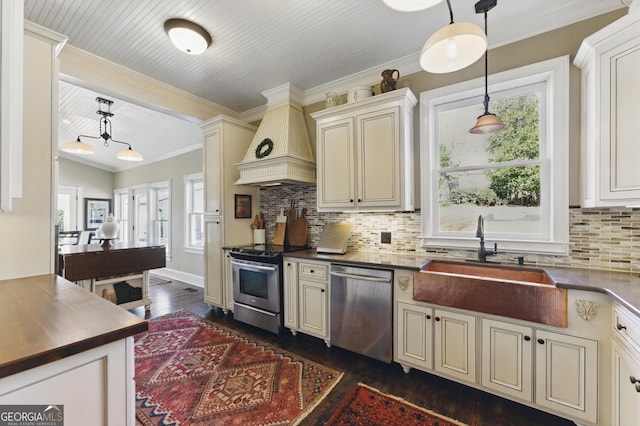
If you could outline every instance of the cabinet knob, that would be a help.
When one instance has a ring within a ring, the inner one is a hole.
[[[627,328],[627,327],[619,323],[617,323],[616,326],[617,329],[620,330],[626,330]]]
[[[630,383],[634,384],[639,383],[640,383],[640,380],[634,377],[635,376],[631,376],[629,377]]]
[[[436,316],[435,319],[436,321],[440,321],[442,319],[440,317]]]
[[[323,289],[321,289],[321,292],[323,293],[326,291]]]
[[[529,336],[524,336],[524,340],[526,341],[530,341],[531,339],[531,337]]]
[[[544,344],[545,342],[545,340],[541,338],[540,338],[536,341],[540,344]]]
[[[359,204],[361,202],[363,201],[360,199],[358,199]]]
[[[311,268],[310,273],[313,274],[314,272],[313,268],[312,270]]]
[[[350,199],[351,204],[354,200],[352,199]]]
[[[431,315],[426,315],[426,319],[430,320],[431,319]]]

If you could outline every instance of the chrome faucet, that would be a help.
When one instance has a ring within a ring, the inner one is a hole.
[[[487,256],[492,256],[497,254],[497,243],[494,243],[494,250],[485,250],[484,231],[484,219],[482,215],[479,215],[478,219],[478,223],[476,233],[476,237],[480,239],[480,246],[478,250],[478,260],[481,262],[487,262]]]

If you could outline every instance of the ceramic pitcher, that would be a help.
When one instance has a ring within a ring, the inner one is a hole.
[[[398,69],[385,69],[381,74],[383,78],[380,85],[382,93],[388,92],[396,89],[396,85],[399,78],[400,77]],[[394,74],[397,76],[394,78]]]

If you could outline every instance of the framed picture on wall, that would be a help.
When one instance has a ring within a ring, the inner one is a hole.
[[[251,218],[252,214],[251,209],[252,208],[251,203],[251,195],[235,194],[235,218]]]
[[[85,223],[84,230],[95,230],[99,228],[106,219],[109,213],[111,213],[111,199],[85,198]]]

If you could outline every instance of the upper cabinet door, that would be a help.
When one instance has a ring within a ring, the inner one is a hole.
[[[640,8],[634,11],[584,40],[574,62],[582,71],[582,124],[581,129],[582,191],[582,202],[585,207],[612,206],[631,206],[640,204],[640,175],[637,171],[637,159],[640,155],[640,146],[637,142],[636,125],[640,102],[640,89]]]
[[[208,129],[204,135],[204,161],[205,165],[204,169],[205,181],[205,212],[217,215],[222,214],[222,167],[220,159],[222,158],[221,129]]]
[[[401,164],[400,157],[400,118],[400,107],[393,107],[356,117],[357,121],[358,196],[357,202],[359,207],[378,207],[385,206],[396,207],[400,206],[400,185],[401,177],[400,168]]]
[[[318,208],[335,209],[348,209],[354,207],[355,197],[355,176],[354,171],[353,118],[346,118],[319,124],[317,130],[318,137],[317,150],[317,163],[323,166],[318,166],[317,170],[318,182],[318,190],[317,197]]]

